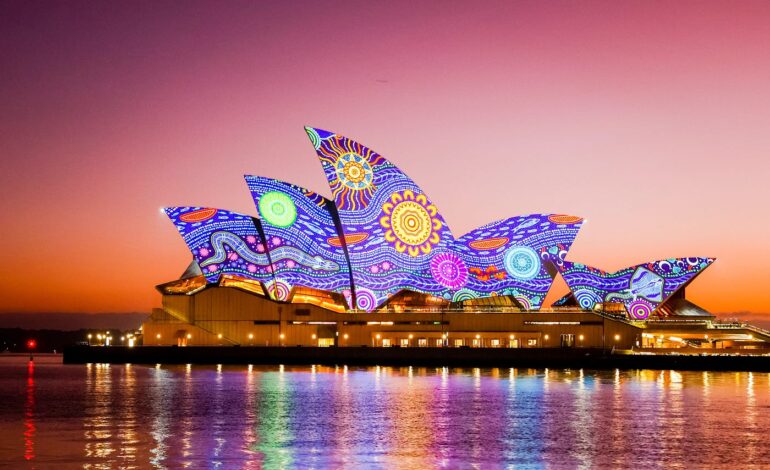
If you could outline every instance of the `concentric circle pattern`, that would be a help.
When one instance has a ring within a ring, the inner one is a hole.
[[[541,261],[539,256],[532,248],[524,246],[516,246],[509,249],[505,254],[504,263],[505,268],[509,275],[520,280],[527,280],[535,278],[541,269]]]
[[[426,242],[430,236],[432,227],[431,217],[427,210],[420,204],[414,201],[403,201],[393,208],[390,218],[390,225],[396,237],[403,242],[409,245],[415,246],[420,245]]]
[[[357,288],[355,292],[356,301],[358,309],[369,311],[374,310],[377,305],[377,301],[375,296],[373,292],[367,289]]]
[[[634,319],[639,320],[643,320],[647,319],[653,310],[653,305],[648,302],[642,300],[638,300],[630,303],[628,307],[628,311],[630,316]]]
[[[468,271],[466,265],[458,256],[453,253],[444,252],[436,255],[431,259],[430,266],[432,275],[439,284],[450,289],[458,289],[466,284],[468,277]]]
[[[275,226],[282,227],[289,227],[293,225],[297,216],[297,210],[295,204],[289,196],[281,192],[275,191],[270,191],[261,196],[259,200],[259,212],[263,220]]]
[[[576,301],[581,308],[587,310],[593,309],[596,303],[601,302],[601,300],[597,294],[590,290],[586,289],[579,289],[574,292],[574,296]]]

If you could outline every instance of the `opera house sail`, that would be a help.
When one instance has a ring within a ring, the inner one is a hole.
[[[192,253],[193,263],[181,279],[158,286],[165,303],[144,326],[154,330],[157,344],[198,335],[198,344],[226,343],[231,344],[280,344],[341,345],[345,341],[380,346],[399,345],[464,346],[483,345],[550,346],[558,336],[558,345],[607,344],[608,321],[621,330],[610,336],[621,345],[643,347],[669,342],[664,335],[653,336],[665,318],[670,326],[686,318],[714,329],[713,315],[685,299],[685,287],[714,262],[714,258],[686,257],[651,261],[610,273],[570,259],[570,250],[584,222],[579,216],[552,213],[519,215],[501,219],[457,237],[433,201],[415,182],[388,159],[363,144],[333,132],[307,126],[306,131],[328,183],[331,198],[287,182],[259,176],[244,176],[256,209],[251,216],[208,207],[172,207],[164,209]],[[544,309],[544,303],[557,275],[565,281],[570,292]],[[713,335],[700,334],[688,344],[714,343]],[[742,339],[750,341],[764,333],[756,331]],[[726,341],[741,341],[736,335]]]

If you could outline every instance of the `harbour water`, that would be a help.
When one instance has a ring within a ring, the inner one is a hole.
[[[16,468],[387,468],[546,467],[686,467],[730,464],[745,468],[770,466],[770,373],[729,372],[544,370],[524,369],[472,369],[309,366],[305,367],[118,365],[66,365],[24,360],[0,362],[0,465]]]

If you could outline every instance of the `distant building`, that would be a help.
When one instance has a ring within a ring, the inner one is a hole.
[[[306,128],[331,188],[333,200],[285,182],[254,176],[245,177],[257,209],[258,218],[214,208],[176,207],[164,209],[193,253],[193,261],[180,279],[158,286],[164,302],[143,326],[144,345],[268,345],[410,347],[598,347],[624,349],[740,349],[764,347],[770,339],[766,331],[743,324],[720,324],[711,314],[685,299],[685,287],[714,262],[714,258],[693,257],[658,260],[610,273],[566,259],[584,219],[561,214],[532,214],[502,219],[456,238],[436,207],[415,182],[381,155],[346,137],[318,129]],[[556,275],[562,275],[571,291],[547,309],[542,305]]]

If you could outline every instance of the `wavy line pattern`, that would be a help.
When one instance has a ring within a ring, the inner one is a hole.
[[[314,192],[279,180],[255,176],[244,176],[259,214],[269,253],[272,260],[276,278],[287,286],[301,286],[341,293],[351,289],[349,272],[347,262],[342,244],[331,244],[328,239],[339,238],[333,218],[327,207],[330,201]],[[288,208],[297,214],[293,223],[287,226],[271,223],[271,214],[265,214],[265,205],[260,203],[265,194],[283,194],[294,207]]]
[[[221,274],[231,274],[266,282],[273,279],[272,270],[265,254],[266,246],[250,216],[217,209],[194,207],[172,207],[164,210],[175,225],[191,251],[196,261],[201,267],[208,282],[217,282]],[[202,213],[212,214],[206,218],[196,217]],[[215,238],[216,233],[222,234]],[[247,257],[242,255],[248,252]]]

